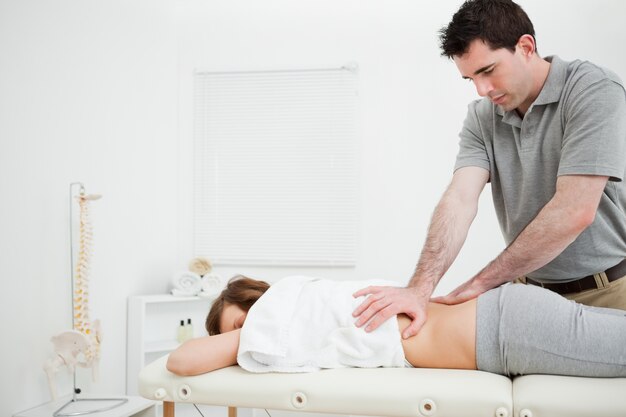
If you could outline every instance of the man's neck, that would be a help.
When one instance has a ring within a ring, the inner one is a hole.
[[[532,82],[531,93],[526,101],[519,106],[516,110],[519,115],[522,119],[530,107],[539,95],[547,79],[550,69],[551,63],[542,58],[537,55],[535,60],[532,65],[532,73],[534,74]]]

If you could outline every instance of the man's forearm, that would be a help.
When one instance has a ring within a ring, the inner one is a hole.
[[[490,263],[473,278],[489,284],[494,287],[513,280],[518,277],[523,276],[542,267],[551,261],[567,248],[590,223],[576,212],[571,210],[556,201],[551,201],[543,208],[537,216],[499,256]]]
[[[433,214],[429,228],[426,241],[422,250],[414,275],[408,285],[414,287],[425,285],[430,287],[431,292],[456,258],[467,236],[468,231],[477,211],[477,202],[466,202],[452,189],[448,189],[437,206]]]

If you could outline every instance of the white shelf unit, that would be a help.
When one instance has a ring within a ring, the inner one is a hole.
[[[127,367],[126,390],[127,395],[137,395],[138,374],[144,366],[175,349],[179,344],[176,339],[179,325],[181,320],[191,319],[193,326],[193,337],[199,337],[206,334],[204,327],[206,317],[214,298],[202,297],[179,297],[167,295],[153,295],[131,296],[128,300],[127,353]]]

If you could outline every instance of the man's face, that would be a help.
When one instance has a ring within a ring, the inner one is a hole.
[[[530,68],[519,47],[513,52],[504,48],[493,50],[482,40],[477,39],[472,42],[466,53],[460,56],[454,56],[454,61],[463,78],[472,81],[481,97],[487,97],[494,103],[506,111],[518,109],[523,115],[536,97],[531,97],[532,89],[532,79]]]

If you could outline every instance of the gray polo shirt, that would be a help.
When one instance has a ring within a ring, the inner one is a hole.
[[[555,194],[557,177],[563,175],[601,175],[610,177],[601,199],[595,220],[586,230],[553,261],[527,276],[545,282],[565,282],[602,271],[618,263],[626,257],[626,184],[623,180],[626,168],[626,93],[619,77],[612,72],[585,61],[564,62],[555,56],[546,58],[551,64],[547,79],[539,95],[522,120],[516,111],[505,112],[486,98],[471,103],[460,136],[460,148],[454,170],[467,166],[479,166],[489,171],[495,209],[507,245],[511,243]]]

